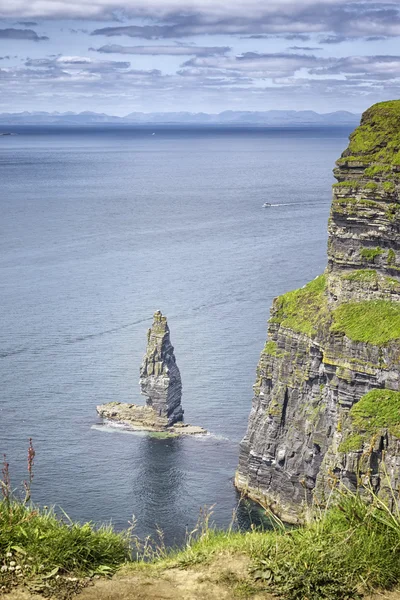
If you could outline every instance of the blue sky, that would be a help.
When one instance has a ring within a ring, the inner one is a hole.
[[[0,112],[33,111],[93,111],[121,115],[137,111],[164,111],[219,112],[225,110],[311,109],[320,112],[343,110],[359,112],[375,102],[400,97],[400,2],[332,0],[84,0],[0,0]]]

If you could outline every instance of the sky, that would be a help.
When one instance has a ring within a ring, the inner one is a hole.
[[[375,102],[400,97],[400,0],[133,0],[0,0],[0,112],[39,111],[93,111],[122,116],[134,112],[163,112],[180,111],[216,113],[226,110],[314,110],[321,113],[343,110],[359,113]]]

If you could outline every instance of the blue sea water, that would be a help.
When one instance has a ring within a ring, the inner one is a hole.
[[[232,483],[238,457],[238,445],[246,429],[257,362],[266,337],[266,323],[273,296],[302,285],[320,273],[326,265],[327,224],[334,162],[346,145],[347,129],[211,129],[72,129],[13,128],[20,135],[0,137],[0,290],[1,304],[0,353],[0,453],[7,453],[15,487],[24,476],[27,439],[33,437],[36,454],[33,496],[36,503],[60,505],[74,519],[112,522],[123,529],[135,514],[138,536],[150,535],[157,525],[164,530],[167,543],[179,543],[196,521],[201,507],[214,505],[213,519],[218,526],[228,526],[238,499]],[[205,438],[158,439],[102,427],[96,413],[96,404],[112,401],[144,402],[138,391],[139,366],[146,347],[146,333],[156,308],[167,315],[183,383],[185,419],[212,432]],[[264,201],[274,206],[262,209]]]

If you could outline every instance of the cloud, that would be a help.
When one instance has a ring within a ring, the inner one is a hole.
[[[46,36],[40,36],[34,31],[30,29],[25,29],[8,28],[4,29],[0,29],[0,39],[28,40],[37,41],[43,41],[50,39]]]
[[[345,57],[331,60],[331,65],[323,66],[310,70],[310,74],[323,75],[342,75],[349,76],[354,79],[362,79],[366,81],[381,80],[400,80],[400,56],[384,55],[378,55],[374,56],[359,56]]]
[[[182,76],[193,76],[196,72],[199,76],[203,70],[209,77],[211,73],[215,76],[236,78],[244,76],[256,79],[275,79],[284,78],[292,76],[301,69],[314,68],[325,65],[327,59],[322,59],[318,58],[313,55],[282,53],[263,53],[247,52],[235,57],[199,57],[193,58],[183,63],[182,67],[177,73]]]
[[[33,21],[20,21],[16,24],[26,27],[30,27],[37,26],[38,24],[37,22]]]
[[[117,71],[129,69],[130,65],[130,62],[120,61],[95,61],[88,57],[74,56],[59,56],[52,58],[29,58],[24,63],[26,67],[32,67],[42,69],[47,69],[53,71],[53,73],[78,71],[90,73],[96,73]]]
[[[89,50],[104,53],[115,53],[135,55],[150,55],[154,56],[159,55],[182,56],[188,56],[192,55],[197,56],[208,56],[223,55],[227,53],[232,49],[228,46],[222,46],[210,47],[186,45],[174,45],[152,46],[123,46],[116,44],[106,45],[99,48],[89,48]]]
[[[400,35],[400,6],[397,0],[269,0],[265,3],[258,0],[156,0],[27,0],[0,0],[0,18],[34,18],[91,20],[136,21],[132,23],[96,28],[91,34],[109,37],[118,36],[147,39],[165,39],[220,34],[246,36],[257,39],[264,35],[275,35],[305,41],[310,34],[320,34],[329,39],[352,38]]]
[[[323,49],[321,47],[317,47],[299,46],[292,46],[288,48],[288,50],[299,51],[319,51]]]
[[[319,39],[319,43],[324,44],[338,44],[343,42],[350,41],[354,40],[354,38],[349,38],[345,36],[341,35],[333,35],[329,36],[323,37]]]

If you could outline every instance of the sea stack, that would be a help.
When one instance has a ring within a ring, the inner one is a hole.
[[[140,382],[141,391],[147,398],[146,405],[138,405],[129,403],[111,402],[97,406],[97,413],[109,424],[115,424],[132,430],[153,432],[173,436],[207,434],[206,430],[201,427],[188,424],[183,422],[183,409],[181,405],[182,389],[181,377],[174,354],[174,349],[170,340],[170,333],[166,317],[158,310],[154,315],[153,323],[147,334],[147,349],[140,368]]]
[[[183,410],[181,405],[182,391],[182,386],[180,372],[175,360],[174,349],[170,340],[170,332],[166,318],[159,310],[155,312],[152,326],[148,331],[148,339],[146,352],[140,370],[140,381],[141,393],[147,397],[146,404],[155,411],[158,418],[170,426],[183,419]]]

